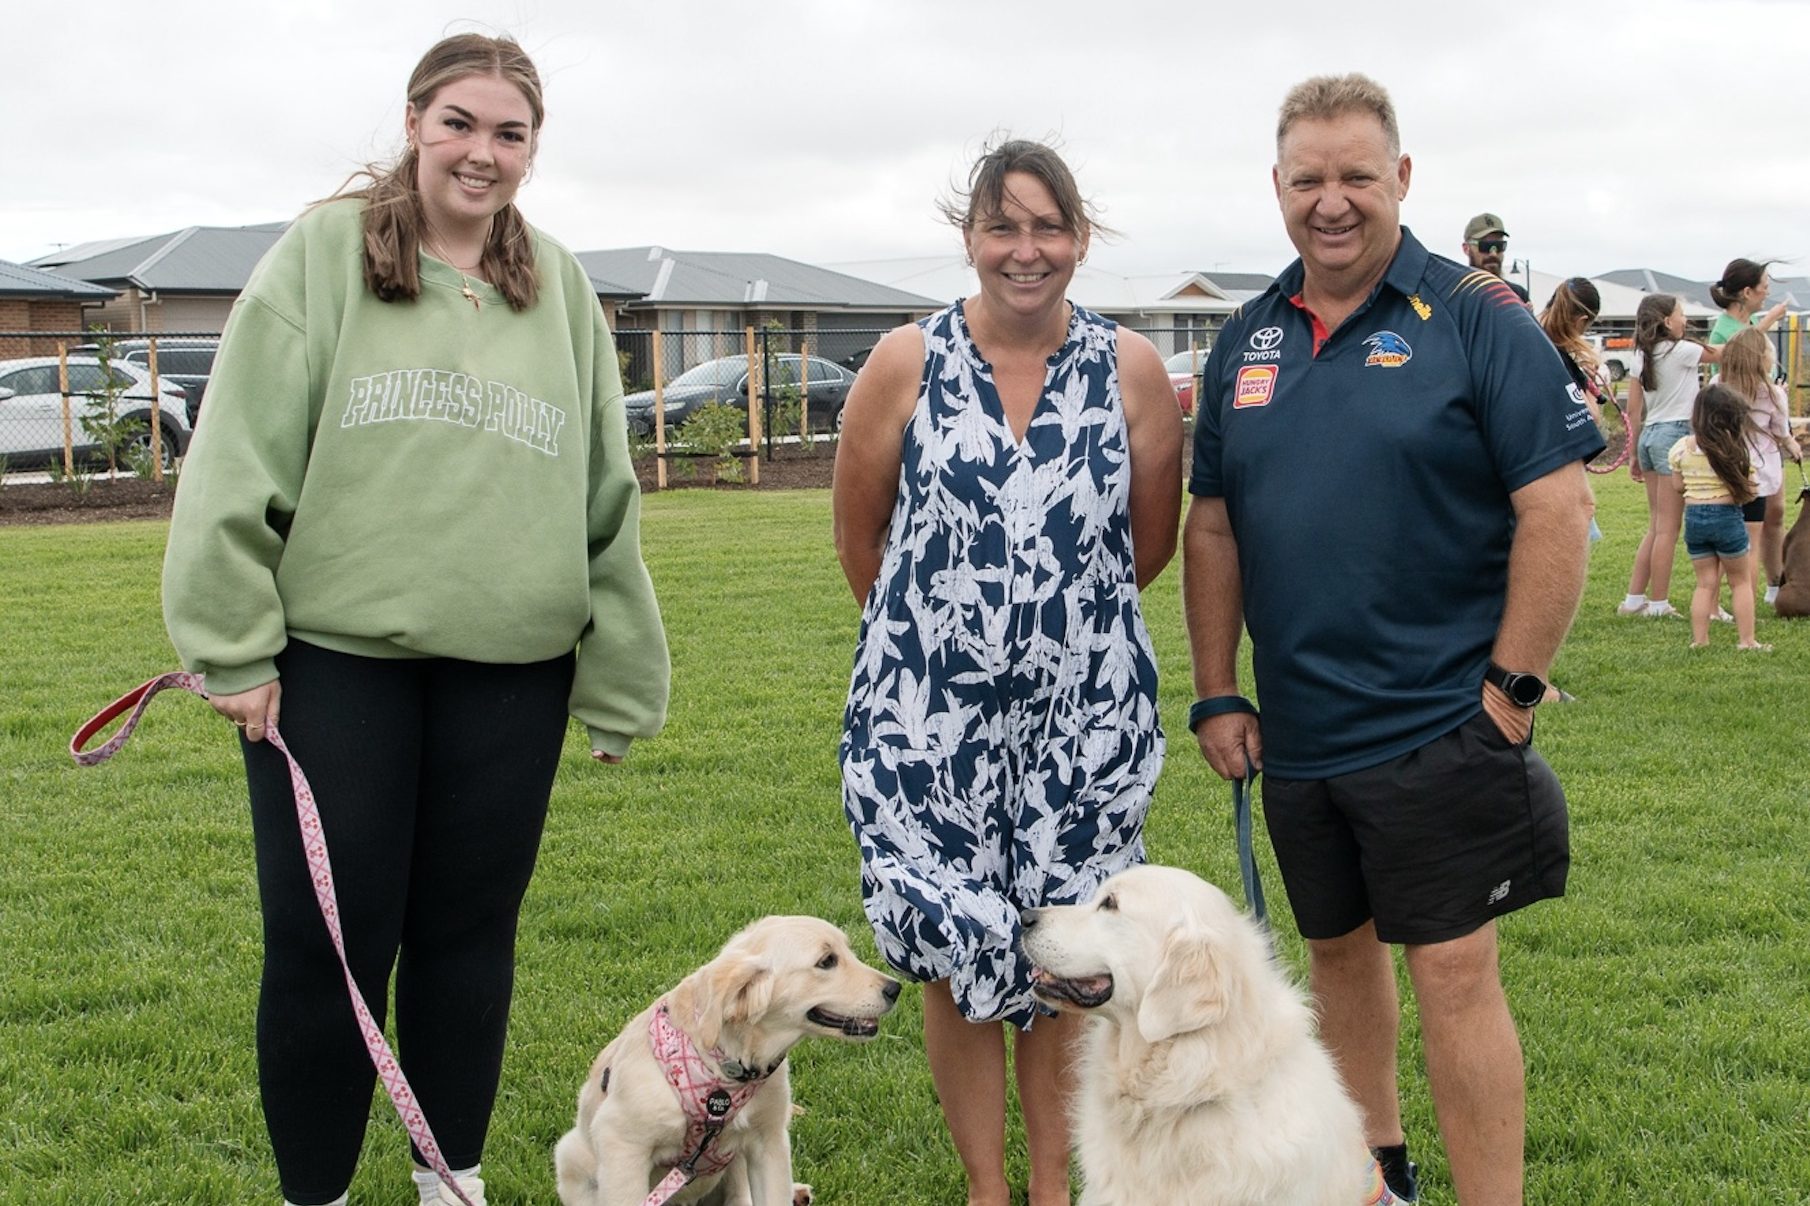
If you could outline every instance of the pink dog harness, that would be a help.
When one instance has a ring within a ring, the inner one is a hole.
[[[370,1058],[414,1145],[451,1193],[465,1206],[472,1206],[471,1200],[457,1185],[407,1080],[354,979],[347,962],[332,873],[318,809],[310,785],[274,724],[266,726],[265,738],[288,762],[300,829],[319,907],[344,973],[350,1000]],[[159,676],[130,691],[80,727],[70,742],[69,752],[78,765],[91,766],[108,760],[122,748],[134,730],[151,698],[166,687],[177,687],[207,699],[201,675],[177,671]],[[83,752],[82,746],[129,707],[132,713],[112,738],[93,751]]]
[[[739,1079],[726,1079],[714,1073],[688,1035],[672,1022],[666,1001],[660,1001],[649,1022],[649,1045],[666,1078],[678,1097],[688,1123],[683,1145],[688,1152],[646,1198],[642,1206],[662,1206],[694,1178],[719,1174],[732,1164],[736,1153],[724,1154],[713,1146],[719,1134],[765,1083],[783,1059],[763,1071],[751,1072]],[[719,1067],[730,1063],[717,1052],[711,1052]]]

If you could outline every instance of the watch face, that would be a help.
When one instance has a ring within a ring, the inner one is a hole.
[[[1545,692],[1545,684],[1534,675],[1525,673],[1508,675],[1505,684],[1506,692],[1514,703],[1523,708],[1530,708],[1536,705],[1543,699]]]

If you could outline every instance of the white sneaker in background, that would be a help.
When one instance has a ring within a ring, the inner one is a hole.
[[[1644,595],[1628,595],[1617,608],[1617,615],[1626,617],[1647,614],[1651,604]]]
[[[1647,604],[1642,614],[1650,618],[1676,618],[1682,614],[1666,600],[1653,600]]]
[[[1714,614],[1712,614],[1711,619],[1718,622],[1729,623],[1733,623],[1733,616],[1727,609],[1719,606]]]

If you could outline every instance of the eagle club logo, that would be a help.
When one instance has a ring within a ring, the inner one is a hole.
[[[1270,402],[1273,395],[1278,369],[1277,365],[1248,365],[1241,368],[1236,377],[1233,403],[1234,409],[1266,406]]]
[[[1378,366],[1390,368],[1398,368],[1406,364],[1412,357],[1412,349],[1404,338],[1392,331],[1379,331],[1367,337],[1363,343],[1372,350],[1365,361],[1366,366]]]
[[[1249,341],[1249,349],[1241,354],[1246,365],[1256,362],[1278,361],[1281,355],[1279,347],[1284,335],[1283,329],[1279,326],[1270,326],[1258,330],[1251,335]]]

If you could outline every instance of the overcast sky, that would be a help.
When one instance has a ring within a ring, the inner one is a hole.
[[[80,241],[289,218],[364,162],[399,149],[405,79],[426,46],[450,31],[510,32],[529,49],[544,77],[548,112],[535,176],[518,198],[529,219],[578,251],[652,243],[690,250],[766,251],[817,263],[947,253],[957,245],[933,207],[995,129],[1055,139],[1120,240],[1095,248],[1094,263],[1125,273],[1197,269],[1276,271],[1291,258],[1269,182],[1276,108],[1290,84],[1315,73],[1364,70],[1392,91],[1414,172],[1403,218],[1431,248],[1456,257],[1465,219],[1486,208],[1506,219],[1512,257],[1557,274],[1644,266],[1712,280],[1732,256],[1788,259],[1781,276],[1810,269],[1810,150],[1800,117],[1810,18],[1805,0],[1519,0],[1512,4],[1174,0],[761,0],[367,0],[87,1],[19,6],[6,20],[11,48],[0,81],[7,150],[0,200],[0,259],[25,260]]]

